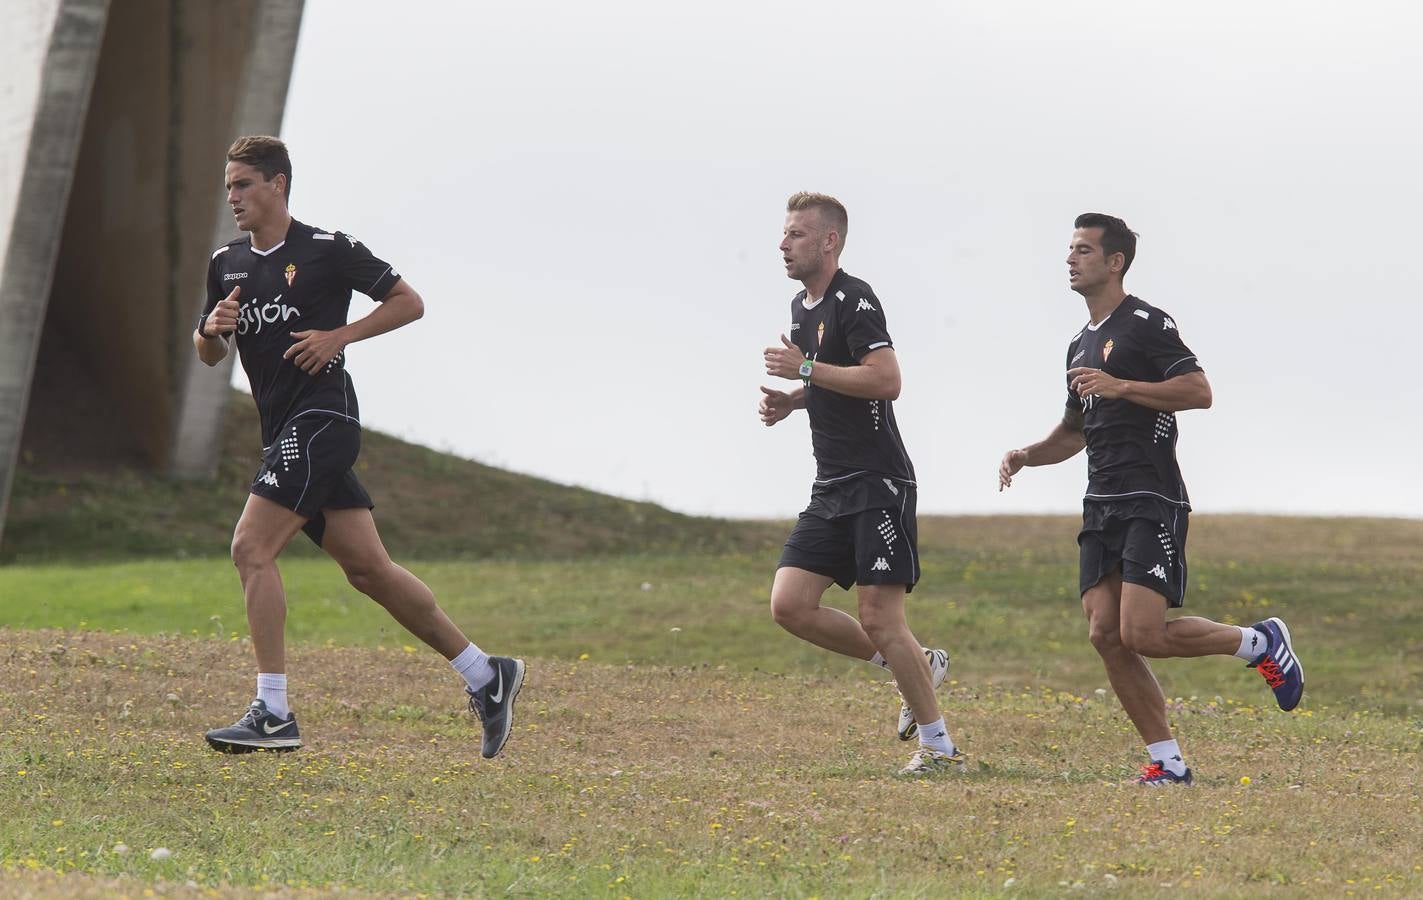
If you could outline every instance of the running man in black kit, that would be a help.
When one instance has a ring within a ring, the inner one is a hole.
[[[351,585],[380,604],[405,628],[444,656],[465,681],[470,706],[483,723],[482,756],[492,758],[504,747],[512,726],[513,704],[525,677],[523,660],[485,655],[452,623],[423,582],[390,560],[374,524],[371,499],[352,471],[362,439],[356,396],[345,366],[344,347],[406,325],[423,315],[423,300],[397,272],[354,238],[297,222],[287,212],[292,170],[285,144],[270,136],[240,137],[228,151],[225,174],[228,200],[239,228],[250,234],[215,250],[209,266],[206,305],[193,339],[199,358],[209,366],[224,360],[234,339],[260,414],[265,455],[234,533],[231,555],[240,575],[258,668],[257,697],[236,724],[206,733],[208,744],[223,752],[296,749],[302,742],[288,703],[284,653],[285,593],[275,560],[291,539],[302,530],[342,567]],[[380,303],[369,315],[346,323],[353,289]]]
[[[1091,320],[1070,343],[1067,356],[1067,404],[1063,419],[1043,441],[1004,454],[999,471],[1000,491],[1023,466],[1055,465],[1087,449],[1089,477],[1080,535],[1080,592],[1091,641],[1104,661],[1110,683],[1147,747],[1149,761],[1136,782],[1148,786],[1191,785],[1193,778],[1167,722],[1164,696],[1145,658],[1234,655],[1262,673],[1282,710],[1294,710],[1303,694],[1304,674],[1284,622],[1274,617],[1245,628],[1196,617],[1165,618],[1167,609],[1183,606],[1187,577],[1185,550],[1189,501],[1176,460],[1177,412],[1211,406],[1212,390],[1194,354],[1184,345],[1172,316],[1123,291],[1123,277],[1134,259],[1136,236],[1120,218],[1090,212],[1077,217],[1067,259],[1071,289],[1084,297]]]
[[[900,392],[900,372],[881,303],[867,284],[838,268],[849,219],[840,201],[822,194],[798,193],[789,199],[781,250],[788,275],[805,286],[791,301],[791,338],[763,351],[768,375],[803,381],[803,386],[788,393],[764,387],[758,413],[768,427],[803,407],[808,412],[817,467],[810,503],[786,542],[772,588],[772,616],[779,625],[808,642],[891,671],[904,699],[899,731],[902,740],[919,733],[920,747],[900,774],[916,776],[963,770],[964,760],[949,736],[934,693],[949,668],[945,651],[922,648],[905,623],[905,598],[918,579],[915,473],[896,425],[892,404]],[[824,592],[835,582],[845,589],[857,584],[859,619],[820,604]]]

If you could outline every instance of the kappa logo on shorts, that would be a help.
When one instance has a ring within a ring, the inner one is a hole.
[[[259,476],[257,480],[274,487],[279,487],[278,479],[275,474],[270,470]]]
[[[882,557],[878,557],[874,563],[870,567],[870,571],[890,571],[891,568],[886,559]]]
[[[1163,581],[1167,580],[1166,572],[1162,565],[1158,563],[1158,564],[1148,571],[1148,573],[1155,576]]]

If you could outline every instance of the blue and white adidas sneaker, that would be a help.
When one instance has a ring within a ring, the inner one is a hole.
[[[1276,616],[1252,625],[1254,629],[1262,633],[1267,638],[1267,647],[1264,653],[1247,665],[1258,670],[1273,692],[1281,710],[1290,711],[1297,707],[1302,697],[1305,681],[1304,670],[1292,646],[1290,633],[1284,622]]]

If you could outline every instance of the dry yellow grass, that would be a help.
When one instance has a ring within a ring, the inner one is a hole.
[[[0,893],[51,896],[141,894],[145,887],[236,894],[269,889],[534,895],[661,896],[849,896],[1042,895],[1073,888],[1088,893],[1342,896],[1422,894],[1418,724],[1343,708],[1282,715],[1243,682],[1242,698],[1191,698],[1176,705],[1201,782],[1192,790],[1147,791],[1125,784],[1141,751],[1109,698],[1058,692],[1053,684],[947,690],[945,705],[955,737],[975,762],[968,777],[912,784],[891,777],[909,752],[891,733],[898,698],[869,673],[811,677],[533,660],[509,751],[492,763],[478,759],[477,735],[452,674],[429,652],[299,646],[290,655],[306,748],[295,754],[225,757],[207,750],[200,732],[231,720],[250,697],[249,656],[234,643],[202,639],[46,631],[0,631],[0,836]],[[161,845],[173,856],[153,861],[148,851]]]

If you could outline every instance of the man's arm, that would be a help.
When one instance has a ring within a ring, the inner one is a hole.
[[[1213,402],[1212,389],[1203,371],[1196,371],[1183,374],[1161,382],[1128,381],[1117,379],[1098,369],[1088,368],[1073,368],[1066,372],[1071,379],[1071,388],[1083,397],[1095,394],[1108,399],[1123,399],[1141,406],[1161,412],[1177,412],[1192,409],[1207,409]]]
[[[236,286],[223,300],[217,302],[212,310],[200,320],[200,329],[195,329],[193,339],[198,356],[203,363],[211,367],[216,365],[226,358],[229,351],[230,336],[235,331],[240,310],[238,298],[240,294],[240,286]]]
[[[813,363],[810,380],[810,384],[861,399],[894,401],[899,398],[901,390],[901,374],[896,355],[892,347],[883,347],[867,353],[856,366],[839,366],[818,362]]]
[[[836,366],[822,362],[814,362],[811,369],[810,384],[856,398],[874,400],[898,400],[901,388],[901,376],[896,354],[891,347],[882,347],[868,353],[854,366]],[[782,347],[765,348],[764,355],[767,374],[777,377],[792,379],[800,378],[799,369],[806,356],[789,339],[781,335]]]
[[[1026,466],[1041,466],[1059,463],[1073,457],[1085,447],[1085,438],[1083,432],[1083,415],[1081,411],[1068,409],[1063,418],[1043,440],[1021,449],[1011,450],[1005,454],[1000,464],[999,475],[999,491],[1012,485],[1012,476]]]
[[[402,278],[391,289],[369,314],[332,331],[311,330],[291,333],[297,340],[284,354],[284,359],[293,359],[296,365],[311,374],[316,374],[349,344],[383,334],[423,317],[424,307],[422,297]]]
[[[758,406],[758,412],[763,423],[769,427],[788,417],[794,410],[806,408],[805,388],[799,388],[787,393],[762,386],[761,390],[763,395]]]
[[[226,358],[229,349],[227,340],[221,337],[207,337],[195,329],[193,335],[193,342],[199,358],[207,367],[215,366]]]

